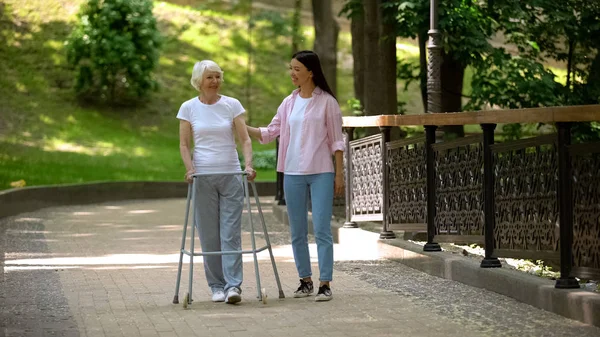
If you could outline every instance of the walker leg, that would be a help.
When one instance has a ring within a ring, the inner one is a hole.
[[[195,232],[195,228],[196,224],[193,217],[192,221],[194,222],[192,226],[190,249],[191,249],[190,254],[189,280],[188,303],[186,304],[191,304],[193,300],[192,297],[193,278],[194,254]],[[192,206],[196,205],[195,204],[195,195],[197,179],[194,176],[192,186]],[[194,211],[194,218],[196,215]]]
[[[250,202],[248,183],[246,176],[244,174],[243,179],[245,187],[245,196],[249,218],[251,226],[251,239],[255,271],[258,297],[259,301],[262,301],[261,285],[256,250],[255,234],[253,221]]]
[[[285,298],[284,292],[283,292],[280,280],[275,261],[269,237],[261,207],[256,188],[255,184],[252,180],[251,184],[256,203],[265,238],[269,253],[275,277],[279,292],[279,298]]]
[[[178,304],[179,302],[178,296],[180,284],[182,267],[183,257],[184,253],[183,252],[185,248],[186,230],[187,232],[188,218],[190,205],[191,191],[191,184],[188,184],[188,191],[187,195],[186,208],[184,224],[180,253],[177,276],[176,281],[175,294],[173,300],[173,304]]]

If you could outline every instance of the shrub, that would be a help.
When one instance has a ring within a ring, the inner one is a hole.
[[[253,152],[253,169],[276,169],[276,150],[269,150],[259,151]],[[243,154],[240,154],[240,163],[243,169],[244,163]]]
[[[160,38],[152,12],[152,0],[88,0],[81,8],[78,14],[79,23],[73,30],[66,43],[68,61],[76,70],[76,79],[75,90],[80,97],[89,101],[106,101],[110,103],[122,103],[141,98],[157,86],[151,74],[157,64],[159,56]]]

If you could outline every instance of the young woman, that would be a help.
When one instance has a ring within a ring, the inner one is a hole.
[[[248,126],[248,133],[262,143],[268,143],[280,136],[278,171],[284,173],[284,190],[286,198],[294,258],[300,279],[300,284],[293,297],[306,297],[314,292],[308,242],[307,202],[309,190],[312,203],[312,217],[318,255],[320,284],[315,301],[327,301],[332,299],[331,285],[333,270],[333,240],[331,230],[332,209],[334,194],[342,196],[344,188],[343,167],[343,155],[344,145],[342,133],[342,117],[339,105],[324,76],[318,55],[311,51],[300,51],[294,55],[290,63],[290,74],[292,82],[298,88],[283,100],[270,124],[265,128],[256,128]]]

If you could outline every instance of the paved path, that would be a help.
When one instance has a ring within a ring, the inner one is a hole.
[[[200,258],[196,260],[194,271],[194,304],[188,309],[172,304],[181,236],[185,200],[175,199],[116,202],[84,206],[51,208],[0,220],[0,336],[313,336],[596,336],[600,336],[599,329],[546,312],[494,293],[424,274],[394,262],[375,260],[357,247],[335,247],[334,300],[316,304],[312,298],[296,299],[291,297],[298,281],[289,244],[288,230],[271,214],[271,198],[266,198],[263,205],[286,299],[277,300],[277,289],[267,253],[260,253],[261,281],[270,296],[266,306],[256,299],[255,277],[251,254],[244,257],[243,301],[237,306],[210,302]],[[188,263],[183,271],[180,295],[182,300],[187,288]],[[250,247],[247,217],[244,224],[244,246]],[[313,270],[318,279],[318,270],[314,259]],[[310,249],[316,257],[314,244]],[[259,244],[265,242],[258,236]]]

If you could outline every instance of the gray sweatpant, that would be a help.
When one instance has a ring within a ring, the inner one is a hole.
[[[195,193],[194,219],[203,252],[218,251],[228,251],[241,250],[241,221],[244,199],[244,190],[241,176],[211,175],[197,177]],[[241,290],[243,275],[242,254],[233,255],[219,255],[203,256],[207,282],[213,292],[220,290],[226,291],[233,286]]]

